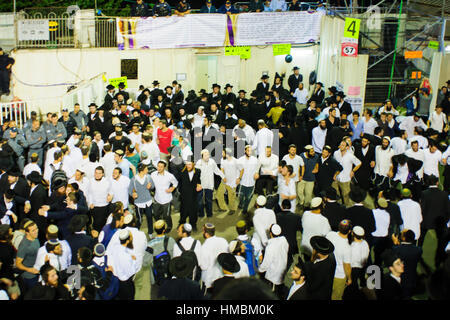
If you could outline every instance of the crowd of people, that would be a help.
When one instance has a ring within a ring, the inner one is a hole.
[[[141,85],[135,98],[126,90],[124,84],[107,85],[103,105],[90,104],[85,114],[79,104],[42,116],[33,111],[22,129],[10,118],[4,119],[1,129],[0,156],[0,293],[1,299],[132,300],[135,296],[134,276],[146,266],[150,269],[152,299],[200,299],[275,298],[293,300],[367,299],[371,286],[366,269],[370,266],[379,266],[380,274],[373,296],[381,300],[410,299],[419,292],[423,282],[417,273],[418,264],[424,269],[427,297],[434,299],[448,299],[449,271],[449,192],[450,179],[448,137],[449,87],[442,87],[435,110],[424,115],[418,99],[417,113],[402,117],[389,99],[378,108],[364,108],[362,115],[344,100],[345,94],[334,87],[324,88],[319,81],[308,91],[296,66],[286,82],[277,72],[272,86],[266,74],[249,95],[245,90],[234,91],[232,85],[213,84],[211,93],[205,90],[185,92],[177,81],[162,88],[156,79],[150,88]],[[220,213],[239,217],[232,242],[216,234],[216,227],[210,219]],[[433,230],[437,239],[437,248],[424,247],[425,235]],[[427,249],[435,258],[435,272],[421,257]],[[180,212],[179,221],[172,220],[174,212]],[[193,238],[200,233],[205,241]],[[287,287],[285,277],[291,279]]]

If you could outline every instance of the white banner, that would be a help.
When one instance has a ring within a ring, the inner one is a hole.
[[[302,10],[302,12],[277,12],[247,13],[239,14],[237,21],[236,40],[236,45],[260,45],[282,43],[288,43],[295,44],[319,41],[321,23],[321,19],[324,15],[323,11],[310,13]]]
[[[18,41],[37,40],[44,40],[48,41],[50,39],[49,34],[49,19],[32,19],[28,20],[18,20]]]
[[[122,44],[124,48],[130,49],[149,48],[153,49],[166,48],[203,47],[218,47],[224,45],[226,34],[226,15],[222,14],[191,14],[183,17],[175,16],[154,18],[122,19],[118,19],[118,38],[119,48]]]

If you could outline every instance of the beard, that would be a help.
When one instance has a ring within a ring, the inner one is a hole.
[[[130,249],[133,249],[134,247],[132,242],[129,242],[126,247]]]
[[[383,144],[382,146],[381,144],[382,150],[388,150],[386,149],[390,146],[386,146],[386,148]]]

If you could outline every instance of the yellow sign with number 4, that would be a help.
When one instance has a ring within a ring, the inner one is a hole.
[[[344,37],[352,38],[357,39],[359,38],[360,25],[361,21],[360,19],[350,18],[345,18],[345,22]]]

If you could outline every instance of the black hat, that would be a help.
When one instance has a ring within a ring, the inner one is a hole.
[[[112,90],[116,88],[112,85],[110,84],[109,83],[106,87],[107,90]]]
[[[154,85],[159,85],[160,84],[158,80],[155,80],[151,83]]]
[[[67,185],[67,181],[62,179],[56,179],[52,185],[52,190],[56,190],[62,187]]]
[[[201,94],[206,94],[207,93],[205,89],[200,89],[198,93]]]
[[[323,83],[322,82],[318,82],[315,84],[319,84],[322,88],[323,87]]]
[[[19,177],[21,174],[21,172],[16,168],[13,169],[8,172],[9,177],[10,176]]]
[[[41,182],[43,178],[42,177],[37,171],[32,171],[31,173],[26,176],[26,179],[31,182],[37,184]]]
[[[291,70],[296,71],[294,70],[299,70],[299,67],[296,66]]]
[[[91,107],[92,106],[97,108],[97,105],[94,103],[90,103],[88,107]]]
[[[242,89],[237,92],[239,93],[243,92],[244,94],[248,93],[244,90]]]
[[[382,253],[382,258],[384,262],[386,267],[391,267],[398,258],[399,260],[399,256],[391,249],[388,249]]]
[[[225,90],[226,89],[229,87],[233,88],[234,87],[230,84],[228,82],[225,86]]]
[[[212,85],[212,88],[218,87],[220,90],[221,86],[216,83]]]
[[[265,79],[269,79],[269,76],[265,74],[260,78],[263,80]]]
[[[193,271],[195,266],[190,259],[187,258],[186,255],[181,255],[170,260],[169,265],[169,273],[179,279],[182,278],[186,278],[193,275]]]
[[[310,240],[310,244],[314,250],[315,249],[318,253],[325,255],[328,255],[334,251],[334,245],[326,238],[322,236],[313,236]]]
[[[31,111],[31,115],[37,115],[36,111]]]
[[[173,89],[172,86],[167,85],[164,90],[166,90],[168,88]]]
[[[363,202],[366,197],[367,193],[368,192],[359,187],[353,187],[355,188],[351,188],[351,190],[349,194],[350,199],[356,203],[360,203]]]
[[[334,94],[336,94],[338,92],[336,87],[334,86],[332,86],[327,89],[332,92]]]
[[[222,253],[218,256],[217,260],[220,266],[225,270],[232,273],[235,273],[240,271],[240,266],[236,258],[233,254],[229,253]]]
[[[89,218],[85,215],[81,214],[82,215],[78,214],[74,216],[73,216],[69,224],[69,231],[70,229],[73,233],[77,232],[79,232],[86,226],[88,219]]]
[[[337,93],[337,97],[338,96],[342,98],[346,97],[347,96],[343,93],[345,92],[340,91]]]
[[[122,82],[121,81],[118,85],[119,88],[125,88],[125,84]]]
[[[336,189],[330,186],[324,192],[324,196],[329,199],[332,200],[337,200],[337,196],[338,197]]]
[[[364,133],[362,137],[362,139],[367,139],[370,143],[371,136],[369,134],[365,133]]]

